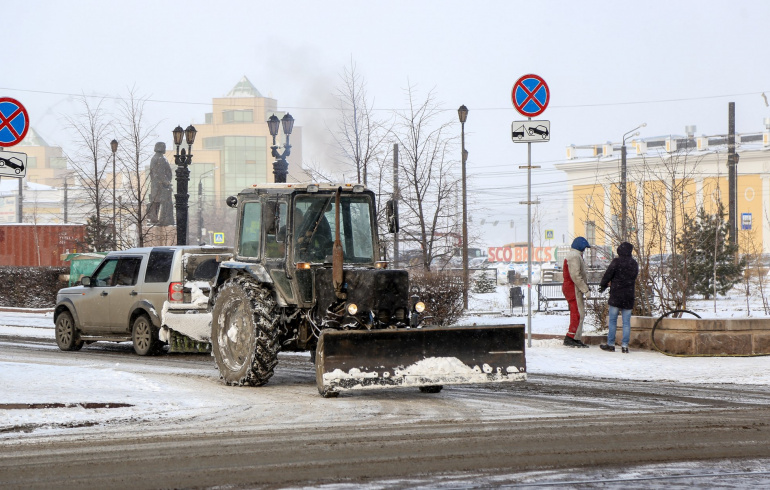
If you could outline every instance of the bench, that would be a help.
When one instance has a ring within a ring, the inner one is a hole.
[[[538,298],[536,312],[560,311],[568,311],[569,307],[562,291],[562,283],[542,283],[536,285]],[[588,286],[598,293],[590,298],[595,301],[601,299],[606,300],[607,293],[598,296],[599,282],[587,282]],[[550,304],[556,302],[564,302],[566,307],[557,309]]]

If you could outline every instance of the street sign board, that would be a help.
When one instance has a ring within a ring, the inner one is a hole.
[[[27,155],[24,153],[4,151],[0,150],[0,176],[22,178],[26,176],[27,162]]]
[[[526,117],[535,117],[544,112],[548,105],[550,97],[549,88],[545,81],[537,75],[531,74],[522,76],[514,85],[512,92],[512,101],[514,106],[519,113]]]
[[[751,230],[752,228],[752,213],[742,213],[741,217],[742,229],[743,230]]]
[[[513,143],[523,143],[546,142],[550,141],[550,120],[526,120],[524,121],[513,121],[511,127]]]
[[[29,128],[29,117],[27,112],[23,105],[14,98],[0,98],[0,147],[8,147],[16,145],[23,140]]]
[[[213,233],[213,243],[216,244],[224,244],[225,242],[224,233],[222,232],[217,232]]]
[[[548,229],[550,230],[545,230],[545,239],[548,240],[553,240],[554,238],[554,230],[552,230]]]

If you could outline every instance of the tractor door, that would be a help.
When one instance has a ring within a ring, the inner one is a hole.
[[[265,202],[263,209],[263,220],[265,232],[264,264],[284,300],[289,304],[295,304],[296,292],[293,287],[292,280],[292,272],[287,266],[286,253],[288,200],[286,196],[271,196]]]

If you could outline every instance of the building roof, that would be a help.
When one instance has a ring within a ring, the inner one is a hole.
[[[226,97],[232,97],[236,98],[241,97],[263,97],[253,84],[250,82],[246,76],[243,76],[241,80],[226,94]]]
[[[22,141],[18,143],[18,146],[42,146],[46,147],[49,146],[45,140],[36,132],[34,128],[30,127],[27,133]]]

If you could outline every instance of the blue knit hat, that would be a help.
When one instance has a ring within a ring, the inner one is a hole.
[[[574,239],[572,243],[571,248],[575,249],[582,252],[587,248],[591,248],[589,243],[584,237],[580,236]]]

